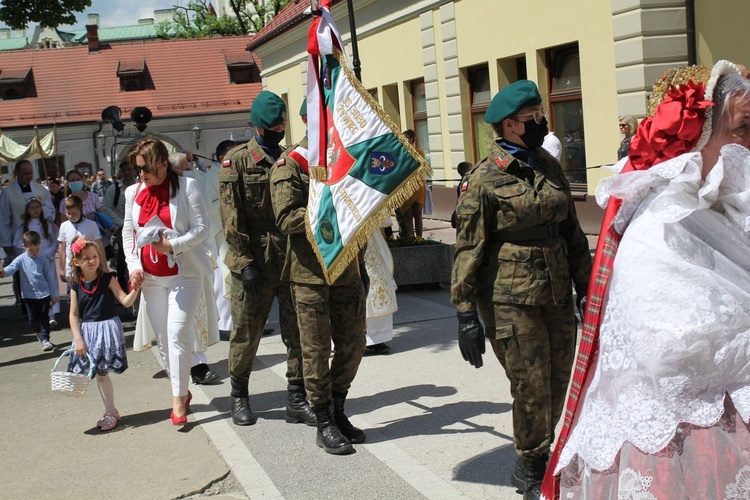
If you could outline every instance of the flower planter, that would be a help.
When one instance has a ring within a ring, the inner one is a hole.
[[[419,285],[425,285],[429,284],[437,286],[441,283],[450,283],[452,260],[452,245],[438,243],[412,246],[396,247],[391,247],[394,263],[394,278],[398,286]]]

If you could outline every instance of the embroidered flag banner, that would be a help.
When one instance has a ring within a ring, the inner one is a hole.
[[[307,235],[323,268],[327,283],[333,283],[353,260],[385,218],[417,191],[431,173],[430,167],[354,75],[348,65],[341,38],[329,10],[330,0],[323,0],[310,28],[308,40],[308,78],[307,82],[308,154],[310,186],[307,214]]]

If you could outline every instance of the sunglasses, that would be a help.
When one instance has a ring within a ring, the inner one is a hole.
[[[530,116],[534,120],[536,124],[540,124],[543,118],[548,120],[548,115],[547,111],[543,110],[537,110],[530,113],[519,114],[515,117]],[[516,120],[519,121],[525,121],[523,120]]]
[[[145,166],[135,166],[137,172],[141,173],[150,174],[155,173],[157,169],[157,167],[151,167],[147,166],[143,165]]]
[[[619,127],[622,128],[629,127],[629,125],[625,124],[619,124]]]

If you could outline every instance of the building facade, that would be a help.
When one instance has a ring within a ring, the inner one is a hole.
[[[209,158],[218,143],[225,139],[248,140],[253,133],[248,125],[250,104],[261,89],[260,61],[245,49],[251,38],[245,36],[190,40],[141,40],[129,43],[96,43],[96,25],[90,25],[87,45],[62,48],[16,50],[0,52],[0,133],[23,145],[56,129],[57,147],[53,158],[35,160],[36,175],[44,179],[77,167],[86,170],[116,166],[136,140],[146,135],[156,135],[168,143],[170,149],[187,149]],[[119,108],[124,129],[119,133],[101,114],[110,105]],[[140,130],[131,114],[135,108],[149,108],[153,118]],[[4,180],[13,166],[12,160],[1,164]]]
[[[504,85],[525,77],[538,83],[549,116],[550,126],[563,145],[562,164],[571,183],[586,232],[597,232],[601,214],[591,195],[598,183],[611,172],[600,167],[615,163],[620,140],[618,116],[628,114],[645,117],[647,98],[654,80],[668,68],[687,64],[691,50],[699,64],[711,65],[719,58],[748,60],[739,35],[728,34],[722,22],[731,18],[740,33],[738,12],[750,13],[750,5],[734,0],[725,9],[683,0],[539,0],[530,3],[495,0],[394,0],[388,2],[353,0],[363,84],[402,130],[410,128],[417,132],[419,147],[425,151],[433,168],[433,197],[437,217],[448,217],[455,202],[456,165],[462,161],[477,162],[485,155],[493,135],[482,117],[493,95]],[[306,41],[310,18],[303,10],[310,5],[304,1],[290,5],[248,45],[264,62],[263,85],[286,99],[291,110],[297,110],[306,92]],[[334,1],[330,10],[342,34],[351,63],[347,2]],[[304,126],[298,116],[291,114],[290,141],[298,141],[304,134]]]

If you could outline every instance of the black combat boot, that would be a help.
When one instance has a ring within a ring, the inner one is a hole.
[[[317,429],[316,442],[317,446],[323,448],[326,453],[337,455],[344,455],[353,453],[354,449],[351,443],[341,432],[334,422],[331,413],[331,403],[327,403],[312,407],[317,419]]]
[[[256,424],[257,418],[250,408],[249,401],[248,380],[245,381],[231,377],[231,408],[232,420],[235,425],[244,426]]]
[[[548,456],[546,454],[540,457],[528,458],[519,458],[516,463],[511,479],[511,484],[517,488],[523,495],[523,500],[538,500],[540,497],[541,484],[545,473]]]
[[[360,429],[353,426],[347,417],[344,412],[344,407],[347,393],[333,393],[333,413],[335,422],[341,433],[353,443],[355,444],[364,442],[366,437],[365,433]]]
[[[296,385],[288,384],[288,398],[286,408],[286,423],[304,423],[309,426],[316,426],[316,416],[306,399],[304,387]]]

